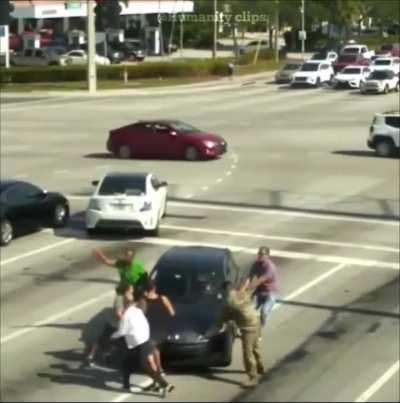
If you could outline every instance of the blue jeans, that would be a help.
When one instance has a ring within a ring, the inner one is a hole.
[[[265,326],[267,317],[271,311],[276,302],[276,297],[274,293],[258,293],[254,295],[254,299],[257,311],[258,310],[260,309],[260,322],[262,327],[264,327]]]

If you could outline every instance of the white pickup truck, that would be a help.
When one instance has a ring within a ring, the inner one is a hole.
[[[359,55],[366,59],[370,59],[375,55],[375,51],[373,50],[369,50],[367,46],[362,44],[348,44],[343,47],[340,52],[341,55]]]
[[[10,58],[10,65],[15,66],[37,66],[58,65],[60,57],[65,51],[65,49],[61,47],[53,47],[49,48],[38,48],[40,49],[31,48],[25,49],[21,52],[13,54]]]

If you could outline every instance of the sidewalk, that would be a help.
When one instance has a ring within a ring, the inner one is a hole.
[[[276,71],[267,71],[259,73],[232,77],[223,77],[199,83],[179,85],[155,87],[138,89],[122,89],[98,90],[95,94],[91,94],[87,91],[30,91],[25,93],[17,92],[5,92],[1,93],[1,98],[14,98],[55,97],[93,97],[116,96],[147,95],[151,95],[177,93],[181,93],[189,90],[212,91],[229,88],[239,88],[244,85],[250,85],[255,83],[259,80],[271,79],[274,75]]]

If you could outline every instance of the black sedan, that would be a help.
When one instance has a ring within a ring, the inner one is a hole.
[[[239,270],[232,256],[231,252],[227,249],[193,246],[195,247],[175,247],[164,253],[157,263],[152,273],[159,293],[166,295],[171,299],[177,315],[169,321],[162,334],[161,353],[167,365],[178,366],[227,366],[231,363],[235,329],[234,325],[230,324],[208,338],[205,334],[215,327],[217,317],[225,300],[225,296],[222,290],[225,281],[230,281],[237,285],[239,278]]]
[[[29,229],[35,229],[43,227],[60,227],[65,226],[69,217],[69,207],[68,200],[62,195],[58,193],[50,193],[30,183],[15,180],[0,181],[0,245],[8,245],[17,234],[24,232]]]

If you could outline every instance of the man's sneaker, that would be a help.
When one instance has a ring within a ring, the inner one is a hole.
[[[251,378],[242,384],[242,387],[245,388],[252,388],[258,385],[258,377],[253,377],[255,378]]]
[[[86,360],[86,365],[90,367],[94,367],[95,366],[94,359],[93,357],[87,357]]]
[[[168,393],[171,393],[175,388],[175,386],[171,384],[168,384],[167,386],[160,389],[161,395],[162,397],[166,397],[167,392]]]

